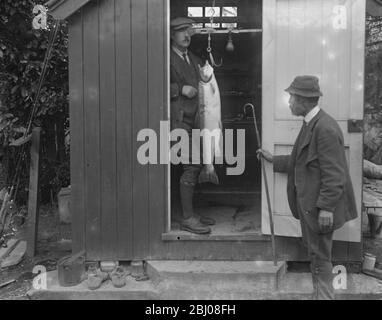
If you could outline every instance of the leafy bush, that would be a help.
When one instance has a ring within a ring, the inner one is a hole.
[[[14,165],[16,161],[20,147],[12,147],[8,144],[24,134],[36,94],[42,70],[44,57],[47,49],[50,30],[36,30],[32,28],[33,8],[35,4],[43,4],[46,0],[24,0],[20,1],[8,0],[1,0],[0,5],[0,140],[0,155],[4,154],[7,165],[8,181],[14,173]],[[36,116],[33,120],[33,125],[42,126],[42,152],[41,156],[42,162],[40,186],[42,190],[56,190],[51,182],[60,179],[57,175],[58,169],[68,158],[68,148],[65,144],[65,134],[69,134],[68,117],[68,56],[67,52],[68,40],[66,23],[61,23],[57,38],[54,44],[45,79],[38,102]],[[28,188],[29,165],[26,161],[23,165],[24,170],[20,183],[18,200],[25,203],[27,194],[22,191]],[[48,18],[48,24],[52,29],[53,21]],[[63,180],[62,185],[68,182]]]

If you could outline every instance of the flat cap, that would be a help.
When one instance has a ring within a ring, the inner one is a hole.
[[[179,17],[172,19],[170,22],[170,28],[173,30],[178,30],[185,29],[193,26],[191,25],[196,22],[195,21],[189,18],[183,17]]]
[[[304,75],[302,76],[297,76],[293,81],[291,84],[285,91],[291,94],[294,94],[305,97],[318,97],[322,96],[322,92],[320,90],[319,81],[318,77],[309,75]]]

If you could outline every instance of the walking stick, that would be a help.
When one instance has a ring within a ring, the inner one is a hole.
[[[274,228],[273,217],[271,208],[271,204],[268,185],[267,177],[265,169],[264,160],[263,156],[261,155],[260,154],[260,158],[263,175],[266,194],[267,200],[269,217],[271,234],[272,247],[273,259],[274,265],[277,266],[277,260],[275,242]],[[250,107],[252,111],[255,130],[256,132],[256,136],[257,140],[258,148],[261,149],[261,142],[259,132],[257,125],[254,105],[250,103],[248,103],[244,105],[244,115],[247,107]]]

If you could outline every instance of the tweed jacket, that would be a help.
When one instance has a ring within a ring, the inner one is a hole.
[[[198,65],[202,66],[202,62],[200,58],[196,57],[192,52],[188,51],[188,56],[190,60],[190,65],[182,58],[171,49],[170,52],[170,89],[171,101],[170,105],[171,113],[171,129],[182,128],[188,130],[199,127],[198,108],[199,102],[198,95],[191,99],[186,97],[181,94],[183,86],[188,85],[192,86],[197,89],[199,84],[200,78],[199,68]]]
[[[324,111],[320,110],[318,114],[309,122],[305,138],[294,146],[291,155],[283,156],[274,156],[274,172],[284,172],[288,174],[287,191],[289,205],[294,217],[299,219],[299,212],[306,215],[308,223],[313,230],[319,232],[318,215],[320,209],[329,211],[334,214],[333,230],[341,227],[348,221],[357,218],[357,212],[354,194],[345,154],[343,134],[337,122]]]

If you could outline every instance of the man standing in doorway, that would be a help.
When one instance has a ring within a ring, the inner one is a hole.
[[[202,61],[188,50],[191,43],[191,37],[193,33],[192,24],[195,22],[189,18],[179,17],[170,21],[171,35],[170,67],[171,123],[171,129],[183,129],[187,131],[190,143],[190,152],[192,149],[191,135],[193,129],[199,128],[198,106],[199,102],[197,89],[200,79],[199,66],[202,66]],[[212,218],[199,216],[194,212],[193,205],[193,197],[195,187],[198,181],[198,177],[202,168],[202,164],[191,164],[191,154],[181,166],[180,187],[180,195],[182,210],[182,214],[181,229],[198,234],[207,234],[211,232],[209,225],[216,224]]]
[[[332,240],[334,230],[340,228],[348,221],[356,218],[357,214],[354,194],[345,155],[344,142],[342,131],[336,121],[318,106],[319,99],[322,94],[319,87],[319,79],[314,76],[298,76],[286,90],[290,95],[289,106],[293,115],[304,117],[303,124],[290,155],[282,156],[273,156],[270,152],[263,150],[258,150],[258,154],[262,155],[266,160],[273,163],[275,172],[284,172],[288,174],[287,192],[289,205],[294,217],[300,220],[304,244],[307,245],[311,263],[311,268],[314,291],[313,299],[334,299],[334,289],[332,283]]]

